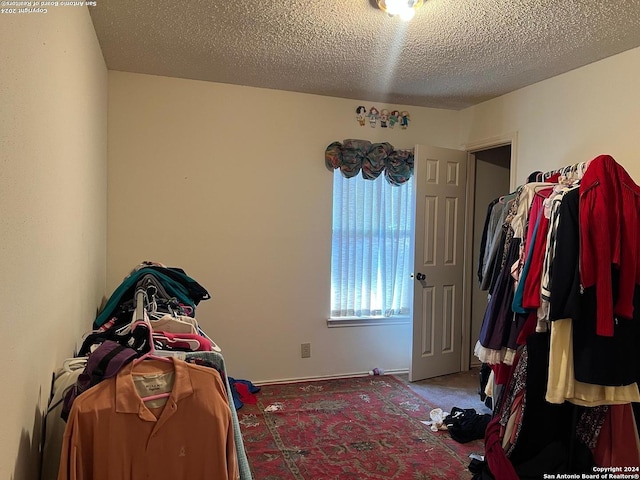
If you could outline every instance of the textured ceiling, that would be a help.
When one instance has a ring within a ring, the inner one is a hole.
[[[90,11],[108,69],[210,81],[372,101],[455,109],[461,109],[640,45],[640,0],[599,1],[591,0],[428,0],[409,24],[390,17],[375,7],[375,0],[265,0],[261,1],[197,0],[100,0]]]

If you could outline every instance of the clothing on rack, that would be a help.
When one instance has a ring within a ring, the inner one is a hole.
[[[493,208],[499,201],[499,197],[489,203],[481,236],[481,241],[479,249],[479,259],[477,275],[479,284],[481,285],[485,274],[484,269],[489,231],[493,232],[495,229],[495,225],[491,225],[491,220]]]
[[[192,309],[201,301],[209,299],[211,295],[197,281],[187,275],[181,269],[146,266],[133,272],[123,280],[110,297],[105,306],[94,321],[94,328],[98,328],[119,311],[120,304],[132,298],[137,286],[138,281],[146,275],[152,275],[163,285],[163,289],[170,298],[175,298],[179,303],[184,304]]]
[[[594,159],[585,173],[580,186],[580,268],[582,284],[584,288],[595,286],[598,299],[596,331],[599,336],[614,336],[614,315],[627,319],[632,318],[634,313],[633,303],[635,286],[640,284],[640,254],[638,246],[640,241],[640,187],[636,185],[628,174],[611,156],[601,155]],[[613,265],[618,270],[619,282],[614,304],[611,269]]]
[[[63,405],[61,413],[62,418],[67,421],[74,401],[79,395],[106,379],[113,377],[128,363],[138,356],[137,352],[130,348],[125,347],[113,341],[108,340],[103,343],[93,352],[89,356],[83,371],[78,377],[73,387],[68,390],[64,397]]]
[[[516,194],[511,194],[500,198],[496,199],[490,203],[482,234],[483,241],[481,244],[478,274],[481,290],[487,290],[491,291],[495,282],[501,259],[501,255],[500,241],[503,233],[502,228],[507,214]]]
[[[112,341],[132,349],[136,351],[140,355],[148,352],[151,347],[150,340],[150,331],[148,326],[142,325],[133,330],[129,330],[124,333],[120,333],[117,327],[114,324],[112,327],[101,331],[93,331],[85,336],[80,349],[77,354],[78,357],[86,357],[100,345],[106,341]],[[128,313],[129,325],[131,321],[131,313]]]
[[[496,264],[498,272],[485,314],[478,341],[473,352],[483,363],[496,364],[505,361],[510,364],[513,360],[516,346],[516,339],[527,318],[516,314],[525,312],[520,309],[514,313],[513,303],[517,288],[527,257],[525,243],[531,243],[531,235],[536,225],[529,226],[529,211],[540,190],[554,186],[549,183],[534,183],[521,186],[507,203],[508,208],[503,223],[498,231],[502,238],[498,244],[501,251],[496,256],[502,260]],[[518,297],[517,302],[522,301]]]
[[[192,334],[199,334],[197,322],[194,323],[194,318],[186,316],[175,316],[167,314],[163,314],[160,318],[156,319],[150,318],[150,322],[153,331],[160,331],[179,334],[185,333]]]
[[[64,437],[60,469],[58,479],[67,480],[91,478],[95,480],[135,480],[149,478],[169,480],[195,478],[238,479],[239,475],[230,409],[220,375],[214,369],[188,364],[176,358],[169,364],[153,360],[125,366],[116,376],[105,380],[78,397],[74,402]],[[163,407],[152,408],[143,401],[134,380],[136,376],[158,379],[170,372],[174,375],[169,397]]]
[[[487,306],[481,327],[479,339],[476,345],[475,353],[482,362],[492,364],[499,364],[505,359],[507,344],[512,337],[511,328],[517,328],[521,323],[520,319],[516,320],[511,308],[514,292],[514,280],[508,269],[502,268],[493,293]],[[506,264],[512,264],[519,257],[519,239],[511,239],[506,259]],[[513,344],[511,350],[516,349]]]
[[[87,362],[87,358],[69,358],[64,361],[62,366],[54,373],[51,394],[44,421],[44,428],[42,448],[41,480],[55,480],[58,475],[64,432],[66,424],[61,415],[65,395],[74,385],[78,377],[82,372]]]
[[[94,322],[94,331],[84,339],[79,355],[86,355],[98,344],[106,340],[112,340],[132,348],[144,355],[152,348],[185,351],[200,350],[204,351],[221,350],[202,329],[195,318],[195,306],[202,300],[210,298],[208,292],[196,281],[186,275],[182,269],[164,267],[154,263],[144,262],[134,269],[114,292]],[[130,330],[132,311],[134,316],[141,315],[133,310],[139,308],[137,298],[134,298],[134,293],[142,295],[145,311],[150,321],[144,328],[150,325],[155,334],[153,343],[148,343],[149,333]]]
[[[165,331],[159,331],[154,329],[153,337],[156,342],[160,342],[163,347],[169,347],[169,349],[177,350],[178,349],[190,351],[210,351],[214,350],[212,343],[206,338],[198,334],[184,333],[172,333]]]
[[[633,402],[640,402],[640,394],[637,382],[622,386],[609,386],[577,381],[575,377],[573,349],[573,318],[566,318],[552,322],[551,331],[549,373],[546,400],[551,403],[562,404],[565,400],[578,405],[590,407],[605,405],[623,404]]]
[[[640,238],[640,190],[627,173],[612,157],[604,155],[556,171],[531,175],[528,180],[536,180],[519,187],[502,227],[502,265],[488,303],[475,352],[480,360],[492,364],[495,385],[504,385],[494,413],[499,420],[490,423],[486,438],[487,460],[497,478],[515,478],[519,475],[589,471],[593,462],[600,466],[637,466],[640,462],[640,442],[630,402],[640,402],[640,257],[638,246]],[[625,438],[624,464],[621,456],[611,455]],[[479,280],[486,262],[486,256],[478,264]],[[607,409],[607,416],[600,415],[600,408]],[[486,215],[496,207],[492,201]],[[492,225],[487,216],[485,226]],[[501,378],[507,370],[508,380]],[[620,418],[628,421],[623,427]]]
[[[49,460],[57,454],[58,462],[51,461],[42,480],[79,478],[136,480],[145,477],[163,479],[210,478],[252,480],[232,395],[220,349],[202,329],[195,317],[195,304],[210,296],[196,281],[186,276],[183,270],[145,261],[136,267],[111,297],[106,308],[97,316],[109,319],[85,337],[79,353],[84,366],[82,373],[78,372],[72,386],[61,393],[55,411],[52,405],[49,416],[57,412],[58,428],[52,428],[43,447]],[[61,420],[69,415],[66,429]]]
[[[252,480],[251,472],[246,453],[235,406],[234,404],[234,396],[230,385],[229,378],[226,374],[224,358],[219,352],[193,352],[184,354],[185,358],[187,362],[216,369],[225,383],[227,399],[230,406],[234,406],[231,410],[233,432],[235,441],[240,480]]]
[[[602,426],[594,451],[594,456],[598,465],[609,465],[625,467],[636,467],[640,466],[640,446],[638,440],[638,432],[636,428],[636,422],[632,408],[630,404],[623,405],[613,405],[608,409],[608,413]]]
[[[640,343],[640,307],[635,309],[636,318],[630,320],[618,318],[614,326],[614,336],[601,336],[597,334],[597,306],[601,299],[596,296],[596,287],[584,288],[581,282],[579,251],[581,225],[579,212],[580,204],[580,191],[575,189],[565,194],[560,206],[554,257],[552,265],[550,320],[573,318],[572,334],[575,380],[582,382],[605,386],[622,386],[636,383],[638,379],[638,366],[640,362],[640,351],[637,347]],[[616,270],[609,266],[609,274],[613,295],[619,280]],[[635,302],[640,302],[640,295],[635,295]]]

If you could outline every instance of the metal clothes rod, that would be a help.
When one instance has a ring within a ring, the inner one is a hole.
[[[136,290],[136,296],[135,294],[136,302],[136,309],[135,307],[136,316],[135,320],[144,320],[144,309],[145,293],[144,289],[140,288],[140,289]]]

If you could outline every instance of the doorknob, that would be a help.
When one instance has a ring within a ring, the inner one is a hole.
[[[416,279],[419,281],[424,281],[426,279],[426,275],[422,273],[418,272],[416,275]]]

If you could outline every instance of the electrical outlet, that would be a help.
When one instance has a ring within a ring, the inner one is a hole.
[[[311,356],[311,344],[309,343],[302,343],[301,346],[301,358],[310,358]]]

